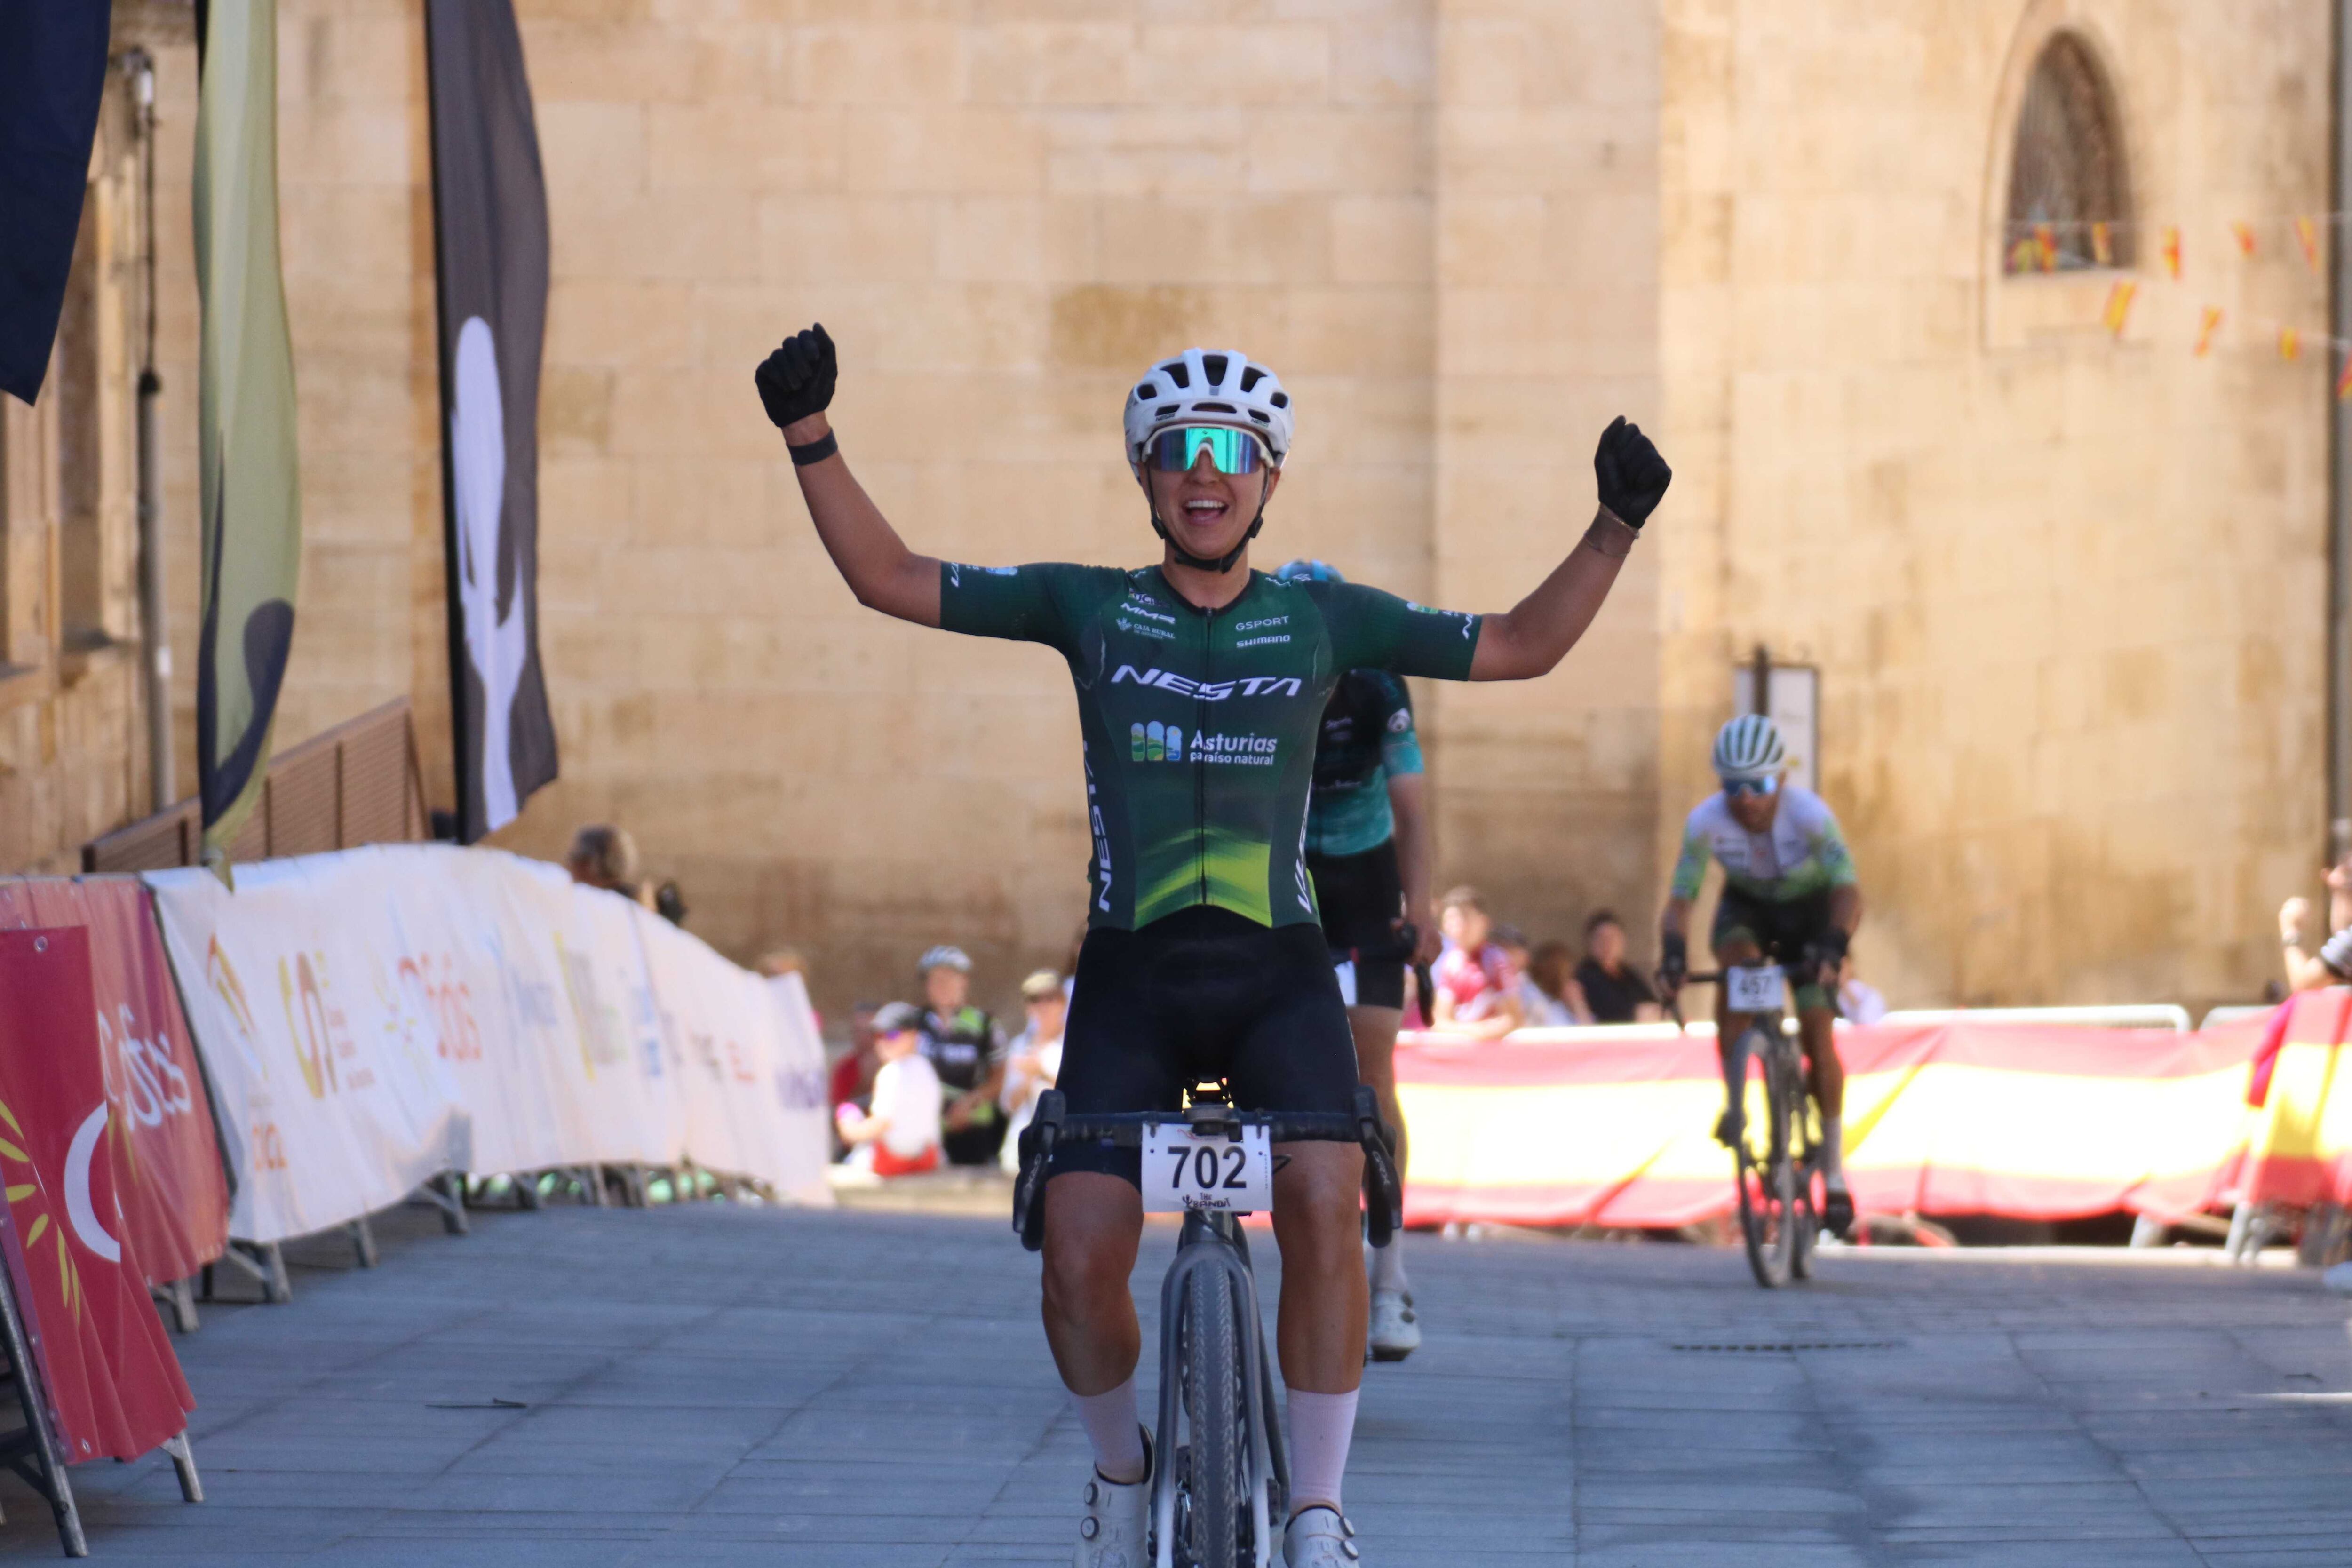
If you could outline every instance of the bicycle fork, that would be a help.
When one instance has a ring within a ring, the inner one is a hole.
[[[1271,1363],[1264,1343],[1258,1300],[1244,1240],[1234,1219],[1186,1215],[1175,1260],[1161,1283],[1161,1378],[1157,1430],[1160,1458],[1153,1476],[1151,1502],[1155,1568],[1187,1568],[1174,1558],[1176,1493],[1173,1437],[1179,1427],[1184,1380],[1182,1327],[1187,1289],[1192,1275],[1204,1269],[1219,1275],[1236,1300],[1237,1352],[1244,1360],[1243,1378],[1251,1473],[1248,1479],[1255,1568],[1273,1568],[1278,1546],[1276,1516],[1288,1490],[1287,1457],[1276,1427]]]

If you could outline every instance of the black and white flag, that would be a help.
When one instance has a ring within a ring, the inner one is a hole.
[[[512,819],[528,795],[558,774],[557,747],[539,654],[537,588],[537,407],[550,265],[546,196],[525,63],[510,0],[426,0],[436,225],[448,610],[460,841],[472,842]]]

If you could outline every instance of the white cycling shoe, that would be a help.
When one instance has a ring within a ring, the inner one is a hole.
[[[1422,1334],[1410,1294],[1393,1289],[1376,1289],[1371,1292],[1369,1337],[1370,1359],[1376,1363],[1402,1362],[1422,1344]]]
[[[1285,1532],[1285,1568],[1356,1568],[1361,1554],[1354,1542],[1354,1528],[1335,1509],[1318,1506],[1306,1509],[1290,1521]]]
[[[1143,1479],[1128,1484],[1108,1481],[1097,1471],[1091,1474],[1082,1495],[1085,1508],[1074,1558],[1074,1568],[1149,1568],[1151,1560],[1148,1548],[1153,1446],[1147,1433],[1145,1442],[1146,1468]]]

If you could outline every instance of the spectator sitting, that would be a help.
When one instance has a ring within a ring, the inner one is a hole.
[[[870,1112],[863,1112],[844,1105],[836,1113],[836,1126],[845,1143],[850,1146],[849,1163],[869,1167],[876,1176],[891,1177],[937,1170],[941,1152],[940,1121],[941,1091],[936,1071],[921,1053],[920,1011],[907,1003],[892,1003],[878,1010],[873,1021],[877,1063]]]
[[[1612,910],[1601,910],[1589,918],[1585,929],[1586,957],[1576,967],[1575,978],[1594,1022],[1604,1024],[1648,1023],[1659,1020],[1663,1013],[1650,983],[1626,961],[1627,938],[1622,926]]]
[[[651,893],[639,880],[638,854],[632,837],[626,830],[612,825],[588,825],[577,829],[564,865],[575,883],[616,892],[651,910]]]
[[[999,1159],[1007,1173],[1018,1173],[1018,1137],[1033,1118],[1038,1095],[1055,1085],[1061,1063],[1066,1005],[1061,977],[1050,970],[1039,970],[1023,982],[1022,992],[1029,1026],[1010,1043],[1000,1107],[1008,1114],[1005,1137]]]
[[[2279,910],[2279,923],[2288,991],[2299,992],[2343,984],[2352,977],[2352,856],[2327,869],[2323,879],[2329,892],[2328,936],[2315,953],[2306,953],[2301,929],[2312,911],[2309,900],[2300,896],[2289,898]]]
[[[1519,1005],[1521,1028],[1571,1026],[1583,1021],[1571,1003],[1545,990],[1533,975],[1528,945],[1523,934],[1512,926],[1498,926],[1491,940],[1499,947],[1517,979],[1514,994]]]
[[[874,1025],[880,1005],[860,1001],[853,1006],[850,1049],[834,1063],[829,1076],[828,1100],[837,1119],[845,1106],[863,1111],[870,1108],[873,1087],[879,1065]],[[846,1148],[845,1144],[836,1151],[836,1158]]]
[[[1493,923],[1476,890],[1462,886],[1448,892],[1441,902],[1440,924],[1447,944],[1432,966],[1433,1027],[1440,1031],[1490,1040],[1506,1036],[1521,1024],[1517,978],[1502,949],[1492,941]]]
[[[1005,1043],[1001,1030],[990,1016],[969,1004],[971,959],[959,948],[943,944],[926,951],[919,963],[928,1008],[921,1014],[922,1051],[937,1072],[945,1098],[943,1150],[950,1163],[961,1166],[987,1166],[995,1164],[1004,1139],[1005,1120],[998,1106],[1005,1072]]]
[[[1551,941],[1538,945],[1526,965],[1529,985],[1547,1004],[1543,1016],[1556,1026],[1590,1024],[1595,1021],[1587,999],[1572,972],[1573,952],[1564,942]]]

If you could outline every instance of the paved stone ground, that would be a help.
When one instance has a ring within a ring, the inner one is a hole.
[[[1700,1247],[1410,1238],[1430,1338],[1411,1363],[1370,1370],[1349,1494],[1373,1568],[1856,1564],[2352,1564],[2352,1353],[2344,1305],[2302,1274],[2045,1254],[1843,1254],[1811,1288],[1769,1296],[1749,1286],[1738,1254]],[[1034,1318],[1034,1267],[997,1222],[888,1214],[749,1212],[713,1205],[649,1212],[569,1210],[480,1218],[472,1238],[446,1239],[421,1215],[385,1221],[383,1267],[360,1274],[341,1248],[310,1243],[290,1307],[215,1307],[181,1350],[202,1405],[194,1429],[211,1501],[184,1507],[161,1460],[76,1470],[97,1558],[118,1563],[604,1568],[652,1564],[876,1568],[1064,1562],[1085,1448],[1057,1392]],[[46,1510],[11,1479],[0,1559],[53,1559]],[[1139,1283],[1155,1282],[1171,1237],[1148,1242]]]

